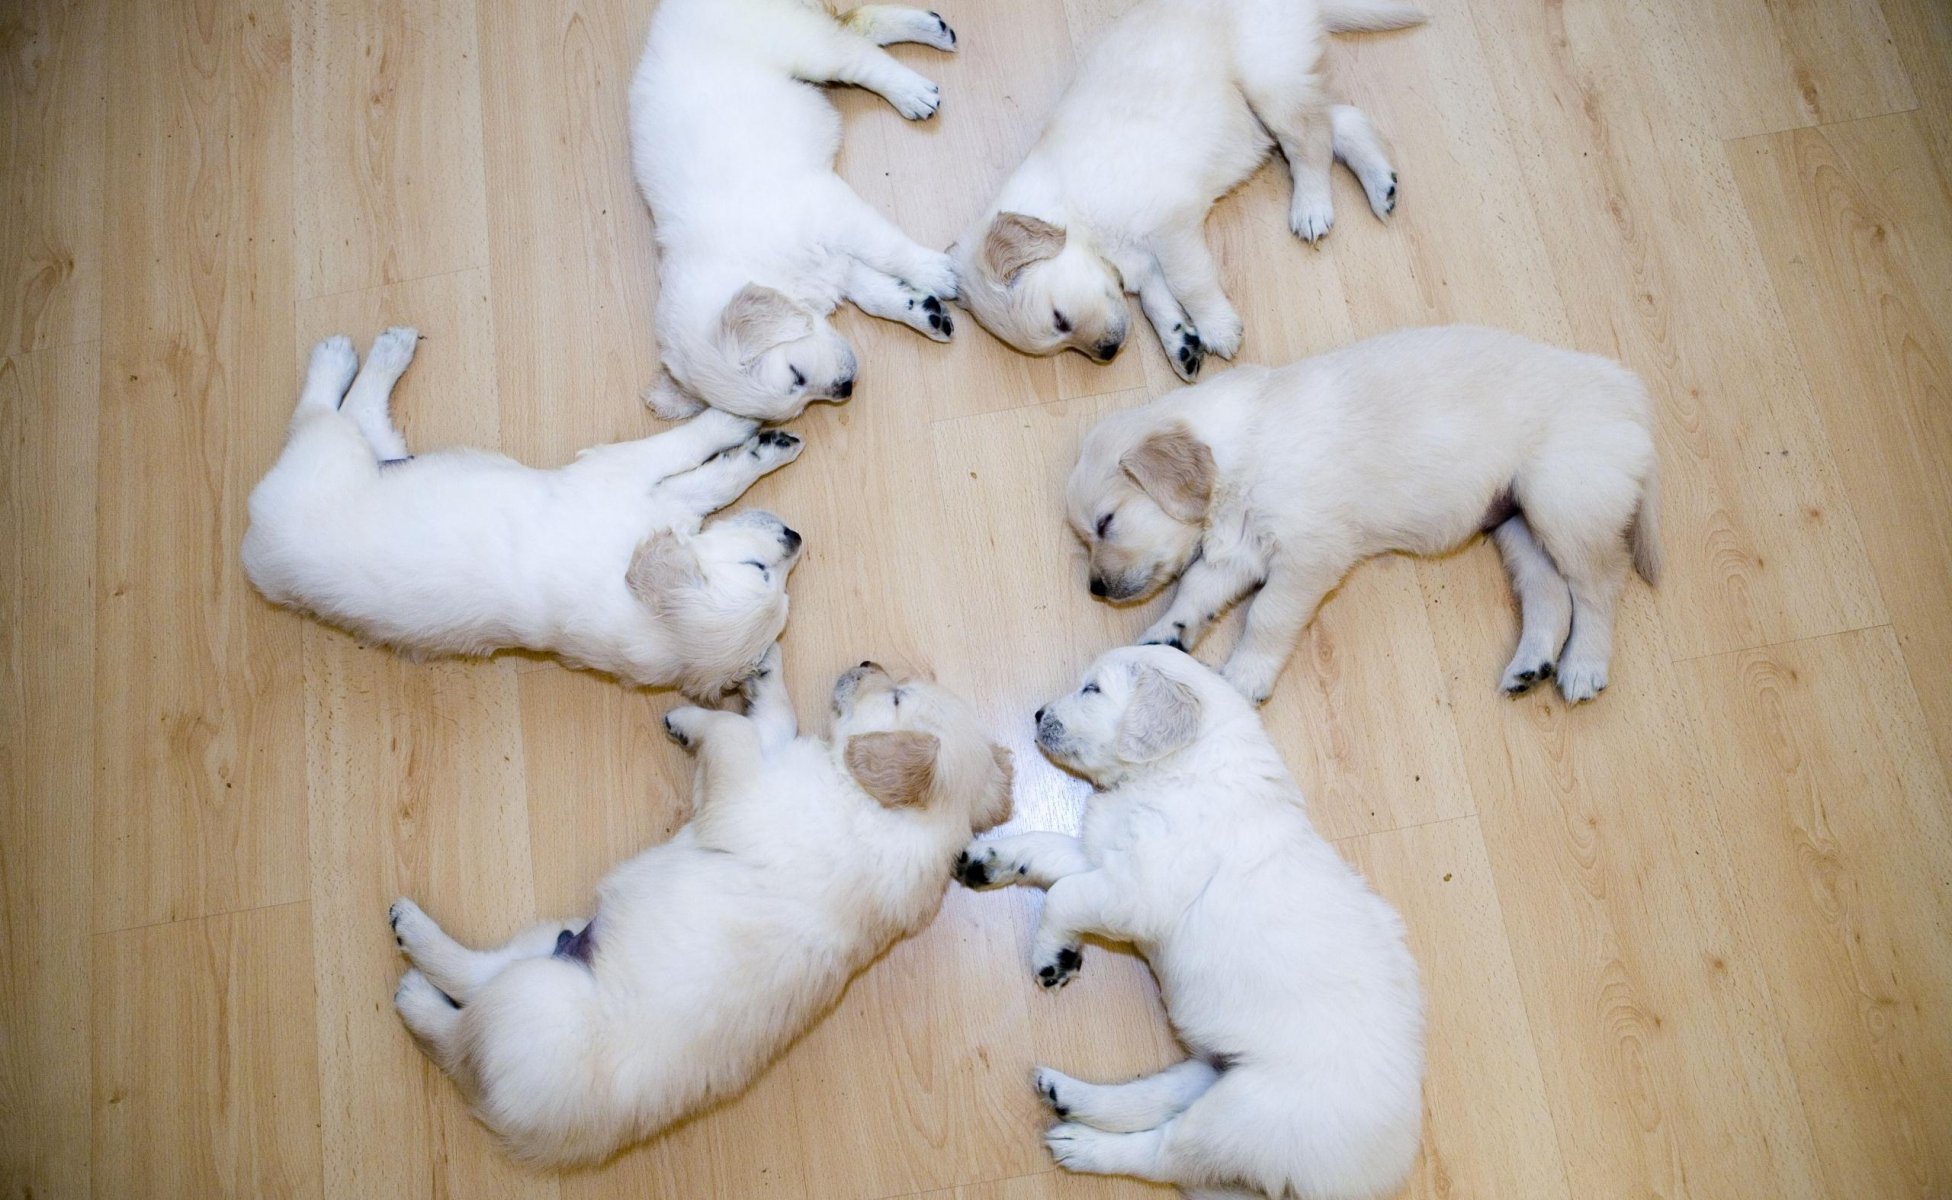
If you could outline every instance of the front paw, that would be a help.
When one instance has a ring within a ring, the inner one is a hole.
[[[664,728],[668,737],[679,746],[688,749],[693,748],[699,736],[701,723],[709,716],[708,710],[695,706],[681,706],[666,713],[663,719]]]
[[[940,342],[950,342],[954,333],[954,321],[942,295],[923,291],[905,283],[904,288],[908,295],[905,323],[931,339]]]
[[[1321,239],[1326,236],[1332,227],[1334,218],[1332,200],[1325,194],[1319,197],[1295,197],[1291,209],[1291,229],[1296,235],[1312,245],[1318,245]]]
[[[1206,356],[1207,347],[1199,332],[1186,320],[1174,325],[1168,336],[1166,349],[1174,370],[1183,381],[1192,382],[1197,378]]]
[[[1537,685],[1553,678],[1555,674],[1555,664],[1548,658],[1535,658],[1525,656],[1514,658],[1503,675],[1500,686],[1506,694],[1516,696],[1524,694]]]
[[[994,847],[979,842],[973,843],[960,854],[954,866],[954,877],[967,888],[981,890],[1004,886],[1025,874],[1026,868],[1019,866],[1014,867],[1003,861]]]
[[[796,435],[779,429],[766,429],[745,444],[746,452],[760,463],[763,469],[770,471],[790,463],[799,457],[804,447],[803,440]]]
[[[1257,706],[1264,704],[1271,694],[1280,669],[1280,663],[1269,666],[1257,663],[1245,663],[1229,662],[1221,673],[1231,686],[1251,703]]]
[[[412,959],[439,927],[410,899],[403,897],[393,902],[389,909],[389,924],[393,931],[397,946]]]
[[[940,91],[938,85],[916,74],[913,78],[890,88],[884,95],[903,117],[912,120],[924,120],[934,115],[940,107]]]
[[[1081,947],[1068,945],[1057,949],[1054,953],[1034,964],[1035,972],[1039,984],[1047,991],[1054,991],[1068,984],[1080,970],[1082,962]]]
[[[1162,645],[1186,652],[1197,639],[1197,634],[1189,630],[1186,622],[1167,619],[1162,619],[1143,634],[1138,640],[1138,645]]]
[[[1067,1119],[1072,1111],[1067,1098],[1067,1091],[1078,1086],[1078,1082],[1069,1076],[1049,1068],[1038,1067],[1033,1071],[1033,1082],[1040,1096],[1056,1116],[1061,1120]]]
[[[928,27],[928,21],[924,21],[916,39],[919,43],[929,45],[946,52],[954,52],[958,46],[955,32],[939,14],[931,10],[924,15],[934,24],[932,29]]]
[[[1238,352],[1244,339],[1244,326],[1238,315],[1230,311],[1222,317],[1214,317],[1210,315],[1199,324],[1198,329],[1205,349],[1211,354],[1226,360],[1232,360]]]
[[[1567,702],[1577,704],[1595,699],[1608,685],[1608,665],[1605,660],[1594,661],[1568,657],[1558,664],[1557,681],[1560,692]]]

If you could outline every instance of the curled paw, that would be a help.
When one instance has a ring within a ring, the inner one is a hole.
[[[979,844],[973,844],[959,855],[954,866],[954,877],[965,886],[977,890],[997,887],[1012,882],[1025,873],[1025,867],[1013,867],[1002,861],[995,848]]]
[[[1508,667],[1501,681],[1501,688],[1506,694],[1514,696],[1525,694],[1538,684],[1554,678],[1556,666],[1550,659],[1522,664],[1516,659]]]
[[[1067,984],[1077,975],[1082,963],[1082,952],[1077,946],[1066,946],[1059,949],[1051,959],[1036,967],[1036,974],[1039,984],[1047,990],[1055,990]]]

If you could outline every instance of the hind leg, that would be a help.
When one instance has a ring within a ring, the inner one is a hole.
[[[1592,699],[1607,687],[1616,604],[1625,577],[1627,562],[1623,546],[1593,554],[1589,560],[1568,566],[1568,579],[1572,596],[1572,628],[1558,667],[1558,686],[1565,699],[1574,703]]]
[[[1501,687],[1510,695],[1522,694],[1536,684],[1553,677],[1559,652],[1565,643],[1572,620],[1572,599],[1567,583],[1534,536],[1523,516],[1512,516],[1496,527],[1492,534],[1507,567],[1521,610],[1521,632],[1518,646],[1502,678]]]
[[[430,984],[458,1004],[466,1004],[480,988],[511,963],[521,959],[547,957],[554,952],[559,936],[565,931],[576,932],[582,926],[556,921],[535,926],[493,951],[473,951],[451,938],[410,899],[400,898],[389,909],[389,919],[401,948]]]
[[[425,1046],[437,1063],[448,1070],[458,1057],[461,1008],[429,980],[421,970],[410,968],[401,978],[394,997],[396,1011],[413,1036]]]
[[[756,669],[740,685],[747,710],[745,714],[755,725],[763,755],[771,756],[797,738],[797,721],[783,677],[781,648],[775,642],[765,653]]]
[[[1039,1068],[1033,1075],[1037,1089],[1059,1118],[1109,1132],[1135,1132],[1155,1128],[1180,1113],[1213,1085],[1220,1075],[1212,1065],[1200,1059],[1190,1059],[1151,1075],[1121,1084],[1090,1084],[1049,1068]]]
[[[1338,104],[1330,107],[1333,155],[1357,177],[1363,188],[1373,213],[1380,219],[1385,219],[1392,213],[1397,201],[1397,177],[1384,146],[1367,115],[1352,105]]]
[[[363,366],[347,392],[341,410],[355,423],[382,463],[412,458],[404,438],[392,422],[389,410],[390,392],[413,358],[418,336],[413,328],[395,327],[387,330],[376,339]]]
[[[300,392],[298,411],[302,414],[312,412],[328,412],[338,410],[358,369],[358,358],[350,339],[343,335],[334,335],[316,344],[311,350],[305,381]]]
[[[1624,534],[1638,501],[1638,489],[1633,480],[1590,472],[1579,478],[1554,478],[1535,488],[1523,488],[1522,503],[1528,523],[1568,584],[1571,598],[1571,631],[1557,665],[1558,688],[1567,701],[1576,703],[1594,698],[1607,686],[1616,603],[1629,564]]]
[[[944,19],[935,12],[900,5],[868,4],[849,11],[842,19],[843,26],[882,46],[898,43],[925,44],[950,53],[956,49],[956,35]]]

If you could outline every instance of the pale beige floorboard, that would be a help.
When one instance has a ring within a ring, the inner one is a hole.
[[[99,336],[102,275],[102,212],[104,172],[105,36],[109,0],[45,0],[9,5],[0,38],[0,198],[0,352],[10,353],[93,340]]]
[[[1891,630],[1874,629],[1702,660],[1689,699],[1696,726],[1722,753],[1709,777],[1762,958],[1771,965],[1770,982],[1786,1048],[1818,1148],[1827,1194],[1929,1198],[1952,1189],[1952,955],[1952,894],[1945,877],[1952,856],[1952,797]]]
[[[90,929],[93,724],[80,718],[93,701],[93,585],[95,529],[97,352],[92,344],[16,355],[0,360],[0,548],[0,962],[0,1192],[10,1196],[86,1196],[89,1176]]]
[[[245,494],[278,451],[309,342],[409,322],[425,335],[396,410],[416,449],[472,443],[548,466],[593,442],[657,430],[637,396],[655,368],[652,227],[629,175],[624,96],[653,0],[110,4],[22,5],[0,22],[6,129],[0,136],[0,401],[6,410],[0,845],[0,1178],[40,1195],[765,1196],[819,1200],[1135,1200],[1168,1190],[1053,1170],[1031,1066],[1120,1079],[1179,1057],[1146,968],[1131,952],[1093,945],[1078,984],[1046,996],[1024,962],[1040,895],[950,890],[936,922],[877,962],[750,1092],[602,1168],[558,1176],[515,1169],[402,1032],[389,1000],[403,965],[383,923],[386,902],[409,890],[463,938],[495,942],[540,915],[586,915],[596,879],[685,819],[691,766],[658,724],[672,702],[534,657],[412,663],[263,604],[236,570]],[[1287,231],[1287,171],[1277,160],[1217,207],[1207,232],[1248,332],[1243,362],[1281,362],[1407,323],[1482,321],[1622,357],[1650,380],[1660,414],[1670,569],[1662,591],[1628,587],[1612,691],[1584,710],[1494,692],[1517,621],[1492,550],[1359,567],[1304,638],[1267,715],[1317,819],[1404,912],[1432,999],[1428,1142],[1411,1195],[1927,1196],[1945,1189],[1946,735],[1945,421],[1952,23],[1936,0],[1587,4],[1431,0],[1428,27],[1333,41],[1331,91],[1366,108],[1394,148],[1402,203],[1382,224],[1338,168],[1336,230],[1315,250]],[[1029,714],[1150,616],[1093,602],[1059,497],[1078,437],[1095,416],[1178,386],[1142,320],[1115,364],[1017,356],[962,315],[950,346],[844,311],[863,369],[855,399],[797,420],[807,454],[749,495],[808,534],[785,652],[804,726],[821,731],[834,674],[865,656],[928,670],[969,696],[1019,762],[1015,828],[1074,829],[1088,794],[1030,747]],[[834,88],[847,133],[839,167],[860,193],[926,245],[948,246],[1017,163],[1088,41],[1131,0],[995,1],[946,7],[960,51],[893,50],[945,89],[939,116],[911,124],[870,93]]]
[[[1952,585],[1952,297],[1952,189],[1920,113],[1900,115],[1731,143],[1729,153],[1807,372],[1913,680],[1937,738],[1941,762],[1952,763],[1952,623],[1946,620]]]

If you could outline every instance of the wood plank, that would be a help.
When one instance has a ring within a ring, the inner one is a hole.
[[[1933,139],[1935,160],[1942,166],[1952,160],[1952,7],[1934,0],[1883,0],[1884,17],[1892,32],[1896,48],[1907,69],[1912,88],[1919,101],[1919,115],[1929,136]]]
[[[473,0],[440,0],[407,8],[384,0],[307,0],[292,7],[292,80],[296,158],[297,297],[311,298],[487,265],[479,65]]]
[[[1768,982],[1829,1195],[1940,1196],[1952,1185],[1952,856],[1952,798],[1893,632],[1882,628],[1702,660],[1687,699],[1702,737],[1722,750],[1709,777],[1761,958],[1771,964]]]
[[[93,576],[95,539],[97,350],[85,345],[0,359],[0,987],[0,1191],[11,1196],[84,1196],[89,1188],[89,934],[95,729],[88,715],[94,684]]]
[[[0,354],[93,340],[99,336],[102,281],[103,192],[105,161],[105,36],[108,0],[23,0],[9,6],[0,41],[0,198]]]
[[[1952,623],[1946,620],[1946,595],[1952,591],[1952,334],[1952,189],[1921,115],[1902,115],[1732,144],[1730,158],[1825,422],[1856,518],[1944,762],[1952,765]]]
[[[312,1001],[311,915],[307,904],[297,903],[98,935],[93,938],[93,1192],[99,1196],[185,1197],[321,1197],[321,1148]]]
[[[297,624],[253,595],[236,564],[248,492],[276,454],[298,381],[291,338],[291,113],[286,12],[270,0],[235,0],[206,9],[175,3],[112,6],[108,56],[116,91],[109,110],[108,259],[126,267],[104,300],[100,519],[96,577],[98,742],[95,928],[106,930],[297,900],[307,893],[301,681],[290,668],[298,656]]]

